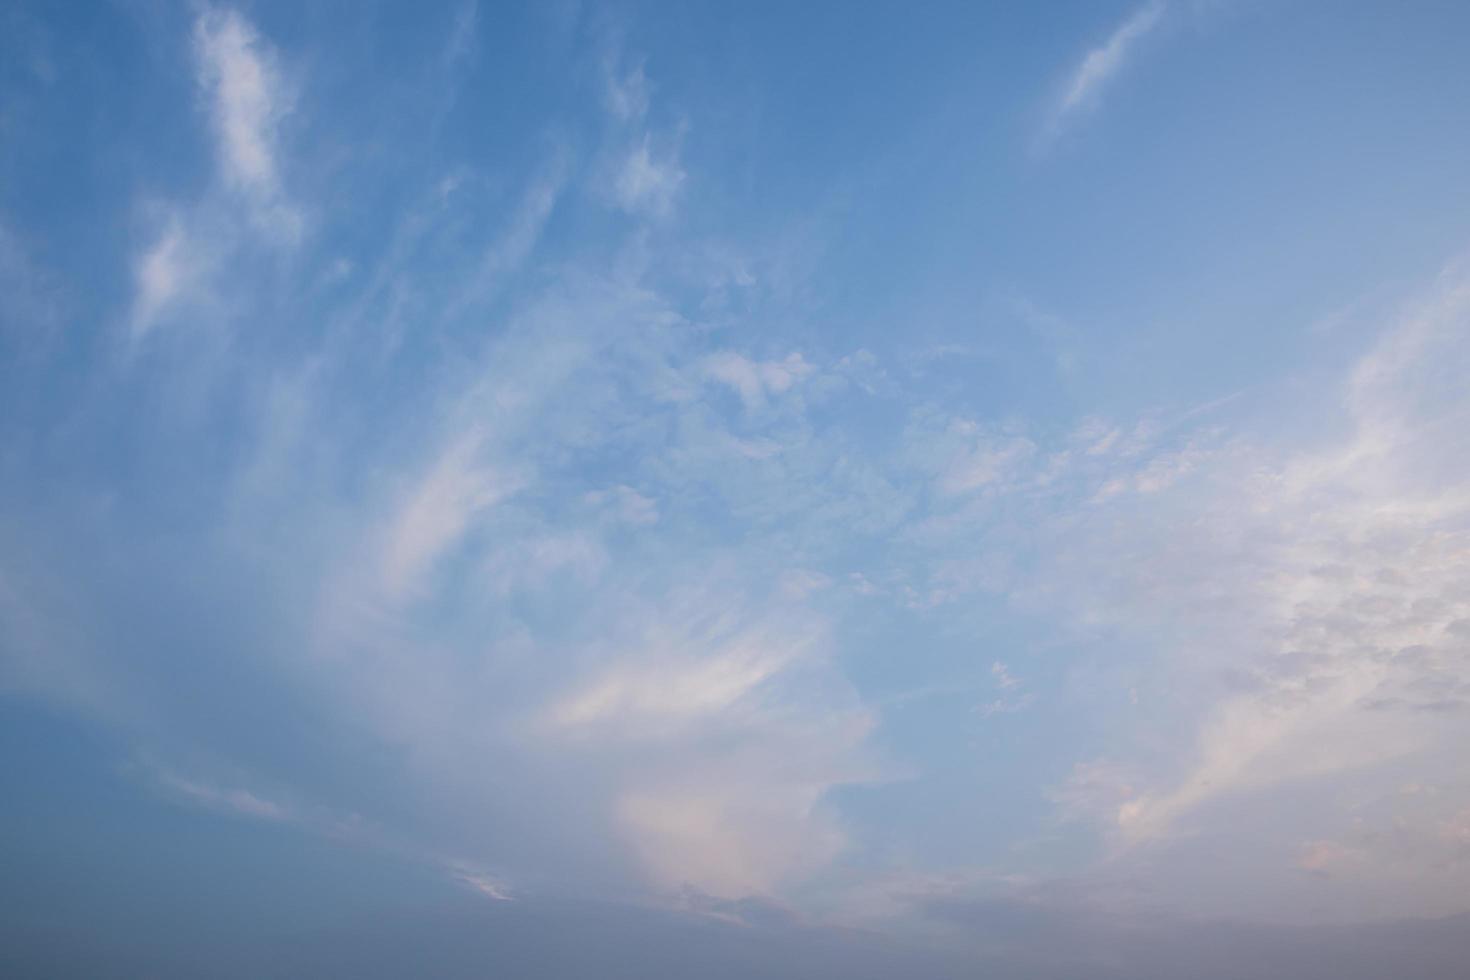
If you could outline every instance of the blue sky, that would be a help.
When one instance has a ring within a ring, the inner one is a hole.
[[[1047,968],[1057,935],[1096,960],[1170,972],[1179,940],[1133,941],[1166,923],[1247,930],[1262,949],[1337,950],[1355,923],[1451,943],[1470,889],[1470,510],[1469,9],[1458,3],[1147,2],[1139,3],[713,5],[17,4],[0,13],[0,680],[3,902],[17,964],[98,975],[55,937],[84,935],[107,962],[160,965],[175,923],[209,963],[261,936],[296,936],[322,956],[386,922],[414,936],[485,916],[578,941],[617,927],[667,936],[607,953],[631,958],[752,928],[823,976],[913,953],[915,936],[954,959],[908,965],[922,974],[981,962]],[[444,976],[495,953],[449,941]]]

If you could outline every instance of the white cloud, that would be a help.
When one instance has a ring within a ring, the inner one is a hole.
[[[619,800],[617,814],[655,883],[671,891],[693,887],[712,897],[734,899],[770,895],[775,887],[793,875],[824,866],[841,852],[846,840],[834,822],[815,812],[821,797],[830,784],[824,779],[743,778],[739,772],[717,767],[711,777],[671,786],[632,790]]]
[[[1324,451],[1303,453],[1274,466],[1258,461],[1249,486],[1239,488],[1239,507],[1226,510],[1242,541],[1257,540],[1252,553],[1215,559],[1216,589],[1239,588],[1239,608],[1251,618],[1264,649],[1241,665],[1252,672],[1254,688],[1223,703],[1200,732],[1199,756],[1191,772],[1173,789],[1132,800],[1119,814],[1120,826],[1133,837],[1154,836],[1206,801],[1242,788],[1358,768],[1433,748],[1441,737],[1430,716],[1437,705],[1470,704],[1470,674],[1460,658],[1464,643],[1454,625],[1470,617],[1470,493],[1463,463],[1445,464],[1470,419],[1470,409],[1452,378],[1470,366],[1460,328],[1470,315],[1470,280],[1449,279],[1358,362],[1343,398],[1355,426],[1349,439]]]
[[[1034,443],[1023,437],[996,437],[982,436],[968,449],[959,454],[949,465],[940,482],[941,491],[950,494],[960,494],[976,490],[995,483],[1011,474],[1018,464],[1030,457],[1035,450]]]
[[[613,182],[614,199],[625,211],[663,217],[670,212],[686,176],[678,161],[677,153],[671,151],[660,157],[655,156],[649,137],[645,137],[626,154]]]
[[[360,619],[362,628],[296,635],[299,609],[266,610],[284,676],[405,759],[400,784],[485,830],[462,851],[493,860],[539,844],[535,859],[572,846],[628,852],[656,885],[734,897],[771,891],[829,864],[847,843],[841,823],[823,807],[832,788],[873,777],[863,748],[872,719],[831,654],[836,628],[801,607],[934,610],[985,591],[1072,627],[1115,629],[1128,651],[1164,649],[1160,669],[1191,697],[1155,736],[1107,746],[1110,759],[1145,741],[1166,748],[1131,767],[1083,763],[1055,799],[1139,841],[1165,840],[1217,800],[1435,750],[1468,699],[1461,652],[1467,626],[1463,410],[1463,357],[1444,356],[1465,321],[1461,287],[1362,361],[1344,397],[1356,431],[1345,445],[1307,452],[1229,442],[1195,428],[1090,421],[1053,444],[1020,422],[981,423],[936,406],[942,391],[907,392],[865,351],[822,373],[799,352],[766,360],[712,347],[711,331],[624,266],[606,278],[577,265],[537,271],[507,321],[472,331],[442,321],[507,287],[537,252],[571,166],[557,160],[532,179],[502,226],[477,239],[471,221],[453,225],[440,252],[428,228],[473,195],[477,180],[435,185],[432,206],[342,290],[371,278],[363,305],[335,310],[328,341],[306,350],[291,392],[240,407],[261,412],[262,448],[278,458],[254,483],[291,502],[263,520],[247,512],[240,535],[321,618]],[[227,198],[283,206],[280,123],[288,107],[273,54],[238,14],[209,12],[198,27],[201,83],[212,98]],[[197,289],[194,262],[214,226],[194,214],[168,226],[136,263],[135,330],[145,331]],[[667,212],[683,178],[675,154],[660,157],[643,134],[618,133],[618,200],[639,213]],[[450,296],[425,299],[408,371],[353,346],[373,301],[448,283]],[[962,704],[992,685],[978,713],[999,716],[1033,705],[1033,686],[987,655],[969,663]],[[1161,15],[1157,5],[1144,8],[1078,71],[1076,108],[1087,104]],[[177,792],[211,806],[275,820],[288,811],[249,792],[181,781]],[[897,444],[839,397],[899,406]],[[625,123],[646,117],[646,82],[633,73],[611,111]],[[35,616],[29,592],[0,583],[8,635]],[[1457,842],[1458,802],[1413,826]],[[465,864],[456,877],[494,899],[506,895],[501,879]],[[1209,682],[1227,669],[1245,678],[1224,697]],[[117,555],[135,541],[97,517]],[[1293,840],[1328,840],[1326,829],[1293,827]],[[26,645],[54,659],[48,631]],[[252,602],[267,589],[228,590]]]
[[[631,123],[640,119],[648,112],[651,87],[642,62],[623,72],[619,71],[614,59],[610,54],[604,61],[604,98],[608,109],[617,120],[624,123]]]
[[[989,718],[998,715],[1017,713],[1031,707],[1035,700],[1033,693],[1021,691],[1022,684],[1021,680],[1011,675],[1005,664],[995,661],[991,667],[992,682],[1000,695],[987,702],[977,706],[976,711],[983,717]]]
[[[735,391],[748,409],[762,408],[770,397],[784,393],[814,372],[815,368],[798,353],[793,353],[779,361],[753,361],[737,353],[726,351],[709,356],[703,363],[703,373],[705,377],[723,384]]]
[[[417,593],[436,560],[460,539],[477,513],[506,498],[520,487],[519,481],[479,462],[482,441],[473,433],[461,437],[444,451],[409,494],[389,523],[381,554],[381,578],[388,596],[401,599]]]
[[[828,589],[833,583],[832,577],[809,569],[795,568],[783,572],[779,579],[780,590],[787,598],[800,601],[815,593]]]
[[[235,11],[214,9],[203,12],[195,26],[195,43],[199,66],[199,83],[212,100],[212,117],[218,133],[220,158],[229,180],[245,187],[274,188],[277,177],[273,146],[276,126],[285,109],[276,72],[253,27]]]
[[[154,327],[160,317],[189,287],[192,276],[188,246],[180,222],[175,218],[169,221],[156,241],[140,257],[135,266],[135,295],[131,321],[134,338],[141,337]]]
[[[1351,849],[1332,841],[1320,840],[1311,842],[1303,846],[1296,863],[1298,868],[1309,872],[1326,874],[1337,871],[1359,859],[1360,855]]]
[[[1095,759],[1075,763],[1065,782],[1047,792],[1048,799],[1060,807],[1064,818],[1113,821],[1121,807],[1137,795],[1138,773],[1107,759]]]
[[[1470,273],[1456,264],[1369,349],[1339,383],[1311,400],[1313,431],[1334,433],[1304,442],[1215,432],[1194,414],[1132,426],[1090,421],[1055,452],[1040,448],[990,494],[952,498],[914,537],[933,551],[927,584],[952,597],[991,590],[1109,650],[1107,661],[1079,661],[1074,684],[1091,689],[1111,733],[1107,762],[1079,764],[1071,780],[1051,795],[1063,814],[1093,818],[1112,835],[1114,871],[1143,868],[1175,900],[1277,902],[1284,911],[1308,897],[1317,911],[1372,915],[1371,897],[1391,895],[1427,915],[1464,910],[1461,888],[1470,874],[1451,829],[1470,798],[1451,756],[1470,733],[1470,673],[1464,658],[1470,625],[1470,412],[1462,381],[1470,370]],[[940,420],[914,434],[923,460],[945,459],[951,431]],[[1353,884],[1334,893],[1297,893],[1326,876]],[[1228,867],[1209,856],[1228,837],[1238,851]],[[1424,790],[1405,796],[1384,786],[1412,778]],[[1169,891],[1173,873],[1195,891]],[[923,562],[910,571],[923,595]],[[946,469],[932,466],[933,484],[942,487]],[[983,557],[955,559],[956,549],[970,549]],[[1303,841],[1326,843],[1295,856]]]
[[[602,100],[612,122],[597,171],[598,191],[615,206],[630,214],[647,218],[663,218],[671,213],[687,176],[679,161],[681,126],[662,136],[648,121],[653,86],[640,60],[627,67],[620,38],[613,32],[604,38],[605,49],[602,59]]]
[[[171,205],[160,233],[134,260],[134,296],[129,324],[135,340],[180,311],[210,307],[216,315],[226,309],[248,277],[238,275],[228,280],[218,272],[240,260],[243,245],[259,239],[281,247],[298,242],[304,225],[300,211],[283,190],[277,148],[279,125],[293,107],[271,48],[238,12],[221,8],[204,8],[194,23],[193,48],[196,82],[204,97],[215,140],[220,182],[191,205]]]
[[[587,503],[601,510],[614,521],[637,526],[651,526],[659,521],[658,505],[655,500],[626,485],[620,485],[606,490],[590,491],[583,497]]]
[[[280,124],[293,108],[291,96],[283,81],[274,52],[262,40],[252,25],[236,11],[207,7],[195,22],[194,43],[199,85],[210,102],[210,114],[217,140],[217,154],[227,183],[251,198],[252,216],[262,226],[287,239],[294,239],[300,232],[300,216],[282,193],[276,148]]]
[[[515,592],[542,589],[554,582],[560,583],[567,575],[584,586],[594,584],[607,565],[610,557],[597,536],[580,530],[545,529],[527,535],[520,540],[501,544],[487,560],[487,571],[491,587],[498,596],[508,596]]]
[[[758,628],[718,639],[711,650],[708,635],[690,648],[688,636],[656,628],[648,638],[653,650],[631,661],[621,662],[587,686],[563,698],[549,709],[548,718],[556,726],[571,729],[594,725],[604,726],[601,734],[663,732],[672,724],[705,719],[730,707],[804,654],[815,637],[779,636]]]
[[[169,790],[194,803],[205,807],[255,819],[278,821],[289,819],[292,815],[290,810],[281,804],[263,798],[245,789],[222,787],[187,779],[171,772],[164,771],[157,774],[160,783]]]
[[[450,876],[492,901],[512,901],[513,897],[509,886],[498,877],[479,869],[472,865],[461,863],[455,863],[450,866]]]
[[[872,721],[825,658],[823,631],[808,617],[753,609],[738,595],[716,590],[680,596],[652,611],[635,634],[620,642],[607,665],[547,707],[541,721],[546,737],[602,758],[615,775],[612,804],[617,824],[650,880],[663,890],[688,889],[727,899],[769,893],[781,882],[823,866],[844,846],[844,835],[819,803],[833,785],[873,778],[860,753]],[[608,756],[609,747],[627,742],[633,755]]]
[[[932,489],[942,498],[991,497],[1030,489],[1045,478],[1045,469],[1060,464],[1075,470],[1068,459],[1050,460],[1038,458],[1039,447],[1029,436],[1012,425],[1000,426],[978,422],[965,416],[954,416],[925,407],[914,412],[905,442],[909,457],[908,464],[931,480]],[[950,502],[941,502],[941,513]]]
[[[992,664],[991,673],[995,681],[996,686],[1003,690],[1007,690],[1017,687],[1021,682],[1010,674],[1008,669],[1004,663],[997,661]]]
[[[452,66],[473,56],[475,49],[479,24],[479,13],[477,0],[466,0],[459,7],[454,16],[449,39],[445,47],[444,59],[447,64]]]
[[[1141,40],[1158,27],[1167,7],[1161,0],[1150,0],[1135,11],[1100,45],[1088,51],[1071,74],[1051,120],[1051,129],[1053,135],[1069,117],[1096,104],[1103,89],[1122,69]]]
[[[1001,593],[1014,607],[1058,623],[1074,643],[1099,645],[1098,661],[1080,657],[1073,681],[1108,721],[1110,763],[1083,765],[1053,797],[1064,814],[1092,816],[1114,836],[1119,864],[1202,876],[1203,843],[1231,835],[1243,814],[1279,813],[1277,826],[1250,839],[1262,850],[1252,902],[1283,883],[1264,869],[1273,846],[1278,875],[1296,867],[1284,854],[1301,840],[1344,839],[1357,854],[1376,855],[1374,841],[1393,839],[1397,857],[1357,861],[1354,895],[1415,894],[1391,865],[1412,853],[1425,869],[1454,848],[1441,831],[1470,800],[1470,786],[1453,785],[1452,745],[1470,735],[1470,674],[1463,657],[1470,626],[1470,413],[1462,379],[1470,374],[1470,272],[1460,263],[1406,312],[1336,385],[1299,406],[1275,407],[1338,436],[1293,442],[1271,430],[1254,437],[1204,421],[1229,398],[1174,416],[1120,425],[1093,418],[1053,448],[1014,425],[996,429],[928,408],[917,410],[905,439],[911,467],[927,475],[931,508],[902,532],[915,548],[892,593],[915,609],[933,609],[976,593]],[[1287,805],[1307,792],[1362,792],[1407,771],[1443,792],[1431,811],[1421,795],[1379,814]],[[1414,899],[1426,914],[1461,910],[1449,871]],[[999,695],[977,709],[987,715],[1019,710],[1022,698],[1004,696],[1011,672],[993,673]],[[1338,824],[1361,819],[1357,839]],[[1315,907],[1347,908],[1318,896]]]
[[[476,304],[494,298],[533,253],[560,198],[565,178],[565,162],[557,155],[544,164],[523,194],[508,223],[480,254],[474,266],[464,278],[464,283],[446,306],[445,316],[451,320]]]

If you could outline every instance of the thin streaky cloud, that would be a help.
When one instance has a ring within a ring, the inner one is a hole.
[[[1096,106],[1103,90],[1119,73],[1134,55],[1138,43],[1159,27],[1167,6],[1159,0],[1155,0],[1137,9],[1099,45],[1089,50],[1071,73],[1063,95],[1051,118],[1048,135],[1054,138],[1067,121],[1078,113]]]

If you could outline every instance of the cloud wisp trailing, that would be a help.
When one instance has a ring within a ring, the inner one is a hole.
[[[1135,10],[1098,45],[1088,50],[1081,60],[1070,73],[1047,123],[1045,139],[1053,142],[1077,116],[1095,109],[1100,102],[1105,90],[1136,55],[1138,46],[1159,28],[1166,16],[1167,4],[1162,0],[1150,0]]]

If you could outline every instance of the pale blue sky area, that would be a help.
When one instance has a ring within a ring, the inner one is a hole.
[[[1470,897],[1470,572],[1470,8],[1463,4],[1147,0],[1049,4],[8,4],[0,14],[0,857],[0,964],[30,976],[364,975],[631,976],[1080,976],[1452,976],[1464,960]]]

